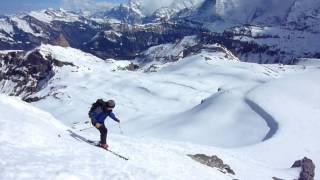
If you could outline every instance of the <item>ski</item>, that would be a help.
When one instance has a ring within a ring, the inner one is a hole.
[[[128,158],[121,155],[111,150],[103,148],[98,145],[96,145],[96,146],[101,148],[111,153],[116,156],[125,160],[130,160]]]
[[[70,136],[80,141],[82,141],[95,146],[103,149],[122,159],[126,160],[130,160],[128,158],[121,155],[111,150],[107,149],[105,149],[99,146],[99,144],[97,144],[97,142],[87,139],[83,137],[69,129],[70,130],[66,130],[70,133]]]
[[[119,154],[108,149],[106,150],[113,154],[119,157],[120,158],[124,159],[125,160],[129,160],[129,159]]]

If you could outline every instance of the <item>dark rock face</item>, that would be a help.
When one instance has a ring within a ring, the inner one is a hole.
[[[100,33],[98,37],[92,41],[85,44],[81,49],[87,52],[89,52],[99,57],[104,59],[108,58],[121,59],[133,59],[137,57],[141,52],[146,50],[150,47],[175,41],[183,39],[184,36],[193,35],[198,33],[199,29],[195,28],[191,28],[183,25],[171,23],[166,23],[160,24],[152,24],[154,25],[140,27],[140,26],[125,27],[119,32],[121,36],[116,38],[106,37],[104,33]]]
[[[22,96],[22,98],[26,98],[27,96],[39,91],[45,87],[50,79],[55,75],[53,68],[55,66],[71,65],[73,64],[61,62],[52,58],[51,56],[43,57],[39,50],[35,50],[27,54],[24,52],[12,52],[5,55],[0,55],[0,62],[1,66],[0,77],[0,91],[16,96]]]
[[[8,54],[4,56],[1,60],[4,67],[4,71],[0,72],[2,75],[0,81],[4,82],[8,82],[10,81],[14,83],[14,87],[10,95],[20,96],[22,93],[27,94],[39,91],[44,87],[46,83],[50,78],[54,76],[53,66],[49,61],[43,58],[39,52],[35,51],[30,54],[25,58],[23,57],[26,53],[19,53],[13,52]],[[3,85],[2,89],[7,87]]]
[[[223,161],[221,159],[214,155],[215,156],[210,156],[212,157],[202,154],[198,154],[194,155],[187,155],[196,161],[200,162],[202,164],[209,166],[209,167],[218,168],[218,170],[226,174],[226,173],[230,174],[235,175],[235,172],[231,169],[229,165],[223,163]]]
[[[49,41],[52,41],[57,40],[62,34],[63,36],[70,46],[76,48],[80,48],[83,44],[84,43],[90,41],[92,37],[93,37],[100,31],[99,27],[92,26],[92,25],[81,22],[64,22],[57,21],[53,22],[53,25],[59,34]]]
[[[308,157],[304,157],[302,160],[298,160],[293,163],[292,168],[301,167],[301,170],[300,175],[298,180],[314,180],[315,172],[315,166],[312,160],[307,158]]]
[[[133,7],[140,6],[131,2],[131,6],[129,3],[128,5],[122,4],[118,7],[114,8],[109,11],[108,10],[105,14],[106,17],[113,18],[117,19],[124,23],[133,24],[141,24],[143,20],[143,17],[133,9],[135,8]]]

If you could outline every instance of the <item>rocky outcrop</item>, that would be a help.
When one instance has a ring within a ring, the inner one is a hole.
[[[0,55],[0,92],[10,95],[19,96],[23,98],[23,99],[32,94],[39,91],[45,87],[50,79],[55,75],[54,66],[60,67],[65,65],[69,65],[73,66],[73,64],[59,61],[53,58],[49,55],[44,57],[39,50],[35,50],[30,52],[12,52],[5,54]]]
[[[214,168],[216,168],[223,173],[228,174],[236,175],[235,174],[235,172],[231,169],[229,165],[223,163],[223,161],[221,159],[214,155],[212,156],[208,156],[204,154],[197,154],[193,155],[187,155],[196,161],[200,163],[208,166]]]
[[[315,165],[312,160],[306,157],[305,156],[302,160],[298,160],[293,163],[292,168],[295,168],[300,167],[301,169],[301,171],[298,180],[314,180],[315,172]]]
[[[294,164],[290,167],[293,168],[300,168],[301,170],[299,176],[296,180],[314,180],[315,174],[315,165],[312,160],[306,157],[305,156],[302,160],[298,160],[294,162]],[[273,177],[273,180],[285,180],[277,177]]]
[[[156,46],[154,46],[143,52],[141,54],[136,60],[140,62],[140,66],[149,65],[147,66],[158,64],[165,64],[165,63],[177,61],[188,56],[199,54],[204,51],[206,52],[215,53],[219,52],[223,53],[226,59],[239,61],[239,59],[231,52],[226,48],[218,44],[214,44],[210,45],[206,44],[203,44],[198,40],[197,36],[186,36],[186,37],[173,43],[164,44]],[[153,70],[155,68],[150,68]]]
[[[55,45],[65,47],[69,47],[70,46],[68,42],[65,38],[63,34],[60,34],[57,39],[56,39],[52,41],[52,45]]]
[[[37,51],[31,53],[25,57],[25,53],[17,52],[12,52],[8,54],[1,58],[2,69],[0,73],[1,73],[1,78],[0,80],[1,84],[0,88],[2,92],[9,92],[9,95],[21,96],[25,96],[34,92],[36,92],[42,89],[48,81],[54,74],[52,63],[48,60],[43,58],[41,54]]]

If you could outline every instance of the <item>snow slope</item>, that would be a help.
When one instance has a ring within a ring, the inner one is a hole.
[[[109,160],[113,155],[107,155],[103,162],[95,159],[97,150],[82,142],[75,141],[63,132],[66,127],[50,130],[48,136],[53,138],[53,146],[58,145],[56,135],[58,131],[68,145],[61,143],[62,149],[70,149],[60,155],[72,159],[70,147],[74,156],[85,154],[83,162],[88,162],[86,173],[80,174],[77,169],[68,174],[84,179],[95,173],[91,165],[101,167],[98,172],[99,179],[106,177],[113,179],[228,179],[234,178],[254,180],[270,179],[274,176],[285,179],[293,179],[297,177],[298,169],[288,169],[294,161],[305,156],[312,158],[318,168],[320,164],[318,156],[320,145],[317,140],[319,125],[319,94],[319,65],[308,66],[304,65],[289,66],[277,65],[261,65],[230,60],[223,52],[204,51],[197,55],[189,56],[178,61],[161,65],[159,72],[149,73],[119,70],[130,63],[126,61],[104,61],[91,55],[74,49],[47,45],[42,45],[39,50],[45,55],[50,54],[59,61],[72,62],[75,66],[65,66],[55,69],[56,74],[47,87],[34,95],[45,98],[32,104],[51,113],[54,117],[78,133],[79,129],[90,127],[87,123],[88,119],[87,114],[91,104],[98,98],[115,99],[117,106],[114,113],[121,119],[121,125],[124,135],[120,135],[118,124],[108,118],[106,124],[109,130],[109,145],[116,151],[132,158],[129,164],[124,164],[116,158]],[[224,175],[190,160],[186,155],[195,153],[216,154],[225,161],[237,174],[233,177]],[[90,129],[80,134],[92,140],[98,140],[98,130]],[[60,157],[53,156],[55,162],[62,163]],[[79,167],[79,162],[73,162],[75,167]],[[26,121],[27,115],[20,118]],[[316,179],[320,171],[317,169]],[[87,153],[94,151],[94,155]],[[19,163],[15,160],[12,164]],[[10,162],[7,158],[4,162]]]
[[[102,149],[93,146],[81,140],[88,137],[92,140],[97,140],[97,132],[91,133],[81,134],[77,131],[71,134],[66,131],[68,128],[60,123],[49,114],[31,106],[15,98],[0,95],[0,110],[1,114],[0,119],[1,124],[0,128],[1,132],[0,141],[0,162],[1,166],[0,177],[2,179],[102,179],[204,179],[230,180],[239,177],[249,177],[245,179],[269,179],[274,175],[289,178],[297,177],[298,169],[286,170],[267,168],[256,162],[250,159],[244,160],[221,150],[210,147],[200,146],[183,143],[174,143],[153,139],[138,139],[111,134],[109,140],[113,151],[120,152],[130,158],[129,161],[125,161]],[[235,171],[240,174],[236,176],[224,174],[217,170],[205,166],[192,160],[185,154],[200,153],[216,153],[230,164],[234,165]],[[249,172],[244,170],[249,167],[255,168],[256,172]]]

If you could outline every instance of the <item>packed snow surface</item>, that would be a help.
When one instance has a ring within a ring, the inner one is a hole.
[[[204,51],[200,54],[187,57],[178,61],[161,65],[158,72],[146,73],[142,70],[133,72],[123,70],[124,66],[128,65],[128,61],[105,61],[75,49],[43,45],[39,48],[43,54],[50,54],[59,61],[72,62],[74,66],[55,67],[56,74],[44,89],[34,95],[45,99],[29,104],[23,103],[16,99],[1,95],[0,102],[0,152],[1,162],[0,178],[5,179],[41,178],[68,179],[234,179],[262,180],[277,177],[284,179],[293,179],[298,177],[300,169],[289,169],[294,161],[307,156],[315,162],[316,167],[320,166],[320,144],[317,139],[320,135],[320,102],[320,79],[320,66],[316,64],[304,64],[292,66],[274,65],[262,65],[229,60],[223,52]],[[91,127],[87,114],[91,105],[97,98],[112,99],[116,101],[115,115],[121,119],[121,126],[108,118],[105,123],[109,130],[108,143],[111,149],[129,158],[129,162],[122,160],[110,153],[73,138],[66,129],[70,129],[78,135],[95,141],[99,140],[98,131],[94,128],[79,132],[80,129]],[[236,175],[229,175],[195,162],[186,155],[198,153],[218,156],[235,171]],[[316,179],[319,178],[320,168],[316,168]],[[31,106],[33,105],[50,113],[51,115]],[[12,173],[17,171],[22,173]]]

